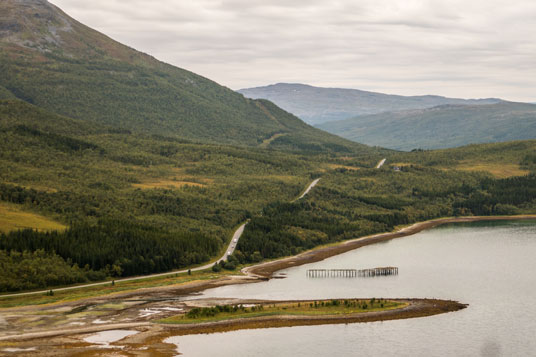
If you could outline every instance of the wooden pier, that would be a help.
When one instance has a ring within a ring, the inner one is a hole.
[[[362,270],[354,269],[310,269],[306,271],[307,277],[316,278],[341,277],[349,278],[358,277],[373,277],[377,276],[398,275],[398,267],[376,267],[378,268],[366,269],[360,269]]]

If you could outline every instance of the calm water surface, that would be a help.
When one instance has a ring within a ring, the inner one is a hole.
[[[223,333],[174,337],[167,340],[176,344],[185,356],[408,356],[536,356],[536,221],[512,221],[447,225],[411,236],[361,248],[320,262],[280,271],[287,274],[287,278],[255,284],[229,286],[205,291],[203,296],[275,299],[310,299],[356,297],[431,297],[456,300],[470,305],[466,310],[424,318],[360,324],[334,325],[246,330]],[[315,268],[370,268],[379,266],[399,266],[399,276],[368,278],[306,278],[305,270]]]

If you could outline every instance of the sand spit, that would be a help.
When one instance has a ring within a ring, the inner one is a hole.
[[[164,324],[147,322],[143,323],[121,324],[113,324],[83,329],[57,330],[52,334],[26,334],[10,341],[10,349],[17,352],[17,356],[107,356],[123,355],[128,356],[173,356],[177,354],[176,345],[166,341],[170,337],[183,335],[231,331],[245,329],[272,328],[296,326],[357,323],[411,318],[428,316],[465,309],[466,305],[453,301],[430,299],[386,299],[407,304],[402,307],[388,310],[330,315],[283,315],[252,317],[192,324]],[[226,299],[202,299],[191,301],[192,305],[206,306],[227,303]],[[244,303],[265,304],[299,302],[292,301],[242,300],[235,299],[234,303]],[[112,339],[101,338],[101,335],[113,334]],[[94,333],[99,331],[108,331],[98,335]],[[304,303],[312,302],[307,300],[299,300]],[[115,336],[119,331],[121,336]]]

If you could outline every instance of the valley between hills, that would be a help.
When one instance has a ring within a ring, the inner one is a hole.
[[[173,66],[121,44],[78,22],[45,0],[5,0],[0,3],[0,248],[0,349],[16,348],[28,353],[56,353],[64,343],[78,353],[89,347],[78,334],[120,328],[138,328],[142,333],[131,340],[134,354],[173,355],[172,349],[161,342],[171,320],[175,321],[194,309],[201,314],[236,314],[239,306],[252,304],[246,314],[269,310],[270,301],[205,301],[187,304],[172,299],[222,285],[250,283],[272,278],[274,272],[307,256],[303,264],[363,246],[361,239],[371,243],[413,233],[416,227],[426,228],[438,222],[535,218],[536,210],[536,139],[464,145],[459,147],[405,152],[354,142],[315,128],[266,99],[250,99],[197,74]],[[375,313],[367,310],[372,297],[348,297],[349,301],[301,301],[328,309],[318,323],[333,323],[328,305],[351,315],[341,323],[424,316],[466,308],[463,302],[387,298]],[[279,318],[290,305],[296,315],[315,315],[296,301],[278,301],[283,304],[273,321],[250,320],[252,328],[312,323],[306,317],[299,323]],[[32,343],[13,339],[14,334],[41,339],[41,348],[34,351]],[[154,322],[149,311],[159,308],[160,313]],[[68,332],[55,335],[53,326]],[[154,342],[151,352],[144,352],[146,345]],[[108,320],[119,315],[120,325]],[[48,330],[56,339],[46,342]],[[149,315],[139,317],[142,307]],[[497,107],[511,105],[493,101]]]

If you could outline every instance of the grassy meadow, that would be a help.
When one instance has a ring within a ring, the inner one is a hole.
[[[62,231],[67,228],[65,225],[38,214],[21,210],[20,206],[13,204],[2,202],[0,202],[0,232],[5,233],[16,230],[29,229],[34,229],[40,231]]]

